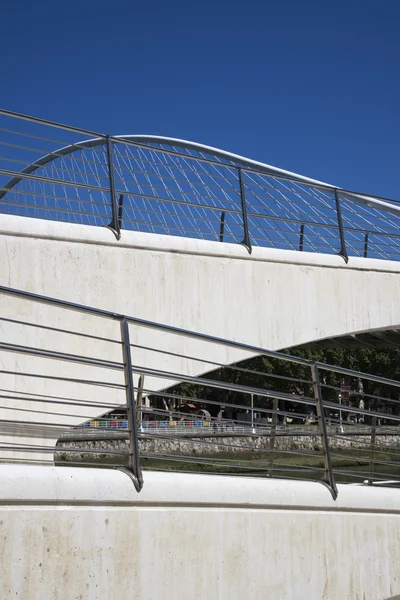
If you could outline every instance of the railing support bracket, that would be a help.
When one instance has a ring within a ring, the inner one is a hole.
[[[245,191],[243,180],[242,168],[238,168],[238,173],[240,192],[241,203],[243,223],[244,235],[243,241],[239,243],[245,246],[250,255],[252,253],[252,249],[248,227],[248,221],[246,204]]]
[[[338,493],[333,473],[330,454],[323,403],[322,394],[317,365],[312,364],[311,369],[314,392],[314,396],[316,401],[316,407],[320,434],[324,458],[325,473],[321,479],[321,483],[325,484],[328,488],[334,500],[336,500]]]
[[[138,434],[136,408],[136,402],[134,392],[133,373],[132,369],[130,340],[129,331],[129,324],[127,318],[122,318],[120,322],[123,353],[126,396],[129,433],[129,472],[137,490],[140,491],[143,486],[143,479],[141,471],[138,438]]]

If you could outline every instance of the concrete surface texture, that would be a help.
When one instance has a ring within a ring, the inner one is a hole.
[[[112,598],[146,600],[240,600],[244,598],[284,600],[384,600],[400,593],[400,515],[397,490],[341,485],[338,499],[334,502],[326,488],[319,483],[247,479],[235,477],[145,472],[145,487],[138,495],[128,476],[118,471],[70,468],[19,466],[0,466],[1,597],[5,600],[17,598],[32,600],[108,600]]]

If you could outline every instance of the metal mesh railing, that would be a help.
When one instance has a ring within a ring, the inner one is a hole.
[[[342,255],[347,261],[347,256],[363,256],[396,260],[400,259],[400,206],[396,201],[383,202],[379,199],[342,190],[236,156],[189,142],[148,136],[108,136],[2,110],[0,114],[0,211],[9,214],[88,225],[110,226],[119,238],[121,229],[233,243],[242,243],[251,251],[252,246],[258,246]]]
[[[321,480],[336,498],[338,482],[398,485],[400,481],[400,382],[209,336],[135,318],[7,288],[0,286],[0,319],[3,334],[0,344],[1,383],[0,396],[0,462],[21,462],[78,465],[107,466],[128,469],[139,491],[143,483],[142,469],[176,470],[222,474]],[[75,439],[97,429],[83,423],[110,423],[109,412],[116,409],[127,414],[118,427],[105,427],[109,442],[97,444],[96,439]],[[251,359],[258,355],[269,361],[269,368],[256,370]],[[282,375],[282,363],[295,367],[291,375]]]

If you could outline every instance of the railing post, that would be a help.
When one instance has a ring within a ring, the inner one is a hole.
[[[270,439],[269,444],[270,456],[269,460],[269,464],[271,471],[268,471],[269,477],[273,477],[274,454],[275,450],[276,433],[277,425],[278,400],[278,398],[274,398],[273,405],[272,423]]]
[[[368,233],[365,234],[364,243],[364,258],[367,258],[368,251],[368,247],[369,235]]]
[[[117,206],[115,184],[114,174],[113,153],[113,144],[109,136],[107,136],[106,139],[107,158],[108,166],[109,181],[110,191],[110,196],[112,212],[112,219],[108,227],[113,231],[117,239],[119,240],[121,236],[120,230],[119,213]],[[122,215],[122,207],[121,209],[121,217]]]
[[[120,194],[118,202],[118,222],[119,232],[122,227],[122,223],[123,207],[124,195],[122,194]]]
[[[304,239],[304,232],[305,226],[303,223],[300,228],[300,234],[299,247],[299,251],[303,251]]]
[[[370,476],[368,481],[368,485],[373,485],[373,481],[375,468],[375,458],[376,436],[376,426],[377,420],[375,415],[372,419],[371,436],[371,453],[370,472]]]
[[[317,412],[319,429],[324,457],[324,462],[325,472],[322,478],[322,482],[324,482],[330,491],[334,501],[337,497],[338,493],[332,469],[328,438],[327,433],[323,402],[322,394],[318,370],[316,364],[312,364],[311,367],[314,395],[316,402],[316,408]]]
[[[224,235],[225,219],[225,212],[224,210],[221,214],[220,226],[219,241],[219,242],[223,242]]]
[[[244,234],[244,240],[240,243],[245,246],[251,255],[252,249],[248,228],[248,223],[246,203],[245,192],[242,170],[240,167],[238,170],[238,176],[239,182],[241,203],[243,224]]]
[[[145,376],[140,374],[138,384],[136,408],[137,414],[136,422],[138,431],[142,432],[142,412],[143,406],[142,402],[143,396],[143,392]]]
[[[143,488],[143,481],[140,464],[137,423],[136,408],[131,357],[131,352],[129,330],[129,324],[126,318],[122,318],[120,322],[124,364],[124,370],[126,393],[127,411],[129,431],[129,473],[138,492]]]
[[[340,241],[341,246],[338,254],[343,257],[346,263],[347,263],[349,259],[348,257],[345,240],[343,224],[342,216],[341,211],[340,200],[337,188],[335,188],[334,192],[336,205],[337,216],[339,229]]]

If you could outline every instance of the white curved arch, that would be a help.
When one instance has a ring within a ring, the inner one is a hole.
[[[120,135],[115,136],[116,139],[123,139],[146,143],[152,142],[155,143],[163,143],[209,153],[243,165],[253,169],[275,175],[285,176],[307,183],[325,186],[331,188],[335,188],[332,185],[285,170],[255,160],[204,144],[181,139],[162,136],[133,134],[128,136]]]

